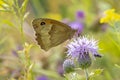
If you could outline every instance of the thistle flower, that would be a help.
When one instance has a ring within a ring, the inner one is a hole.
[[[73,39],[73,40],[70,44],[69,43],[67,47],[68,49],[68,57],[69,55],[72,59],[76,59],[78,62],[80,67],[82,68],[86,68],[90,66],[91,64],[91,59],[90,55],[92,55],[94,59],[96,57],[102,57],[100,56],[102,55],[98,54],[98,50],[97,41],[96,41],[92,38],[93,39],[89,39],[85,37],[79,37],[75,39]]]
[[[82,19],[84,19],[85,15],[83,11],[77,11],[76,14],[76,18],[77,20]]]
[[[69,22],[69,26],[73,29],[78,31],[77,32],[76,35],[79,35],[83,30],[84,26],[84,22],[83,21],[85,16],[83,11],[77,11],[76,14],[76,20],[70,23]]]
[[[76,58],[80,57],[78,56],[82,57],[86,54],[84,53],[88,53],[92,55],[93,55],[93,58],[95,55],[95,58],[97,54],[98,55],[100,56],[100,54],[98,54],[98,47],[97,44],[99,43],[92,38],[93,39],[89,39],[83,36],[84,37],[80,37],[73,39],[73,41],[69,44],[67,45],[68,51],[68,56],[70,56],[75,59]]]
[[[63,64],[63,68],[66,73],[69,73],[74,71],[75,66],[73,60],[69,59],[66,59]]]
[[[90,53],[84,53],[84,57],[79,57],[77,61],[80,68],[85,69],[89,67],[90,67],[92,62],[90,57],[89,54]]]
[[[83,31],[83,27],[84,27],[82,23],[77,21],[73,22],[72,21],[69,25],[72,29],[77,30],[77,34],[79,34]]]

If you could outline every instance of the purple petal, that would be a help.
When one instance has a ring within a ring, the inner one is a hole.
[[[35,80],[48,80],[48,78],[47,77],[43,75],[43,76],[36,77],[38,78]]]
[[[83,11],[77,11],[76,14],[77,21],[79,19],[83,19],[85,16]]]
[[[98,54],[98,49],[99,49],[97,44],[99,44],[97,42],[99,41],[97,41],[92,38],[90,39],[83,36],[84,37],[79,37],[74,39],[72,43],[71,41],[69,45],[68,43],[67,49],[68,47],[68,56],[70,56],[75,59],[76,58],[78,58],[78,56],[84,56],[86,52],[87,53],[91,54],[96,57],[100,57],[100,54]]]
[[[71,28],[78,31],[77,33],[79,34],[80,33],[83,31],[83,24],[77,21],[73,22],[72,21],[69,25]]]

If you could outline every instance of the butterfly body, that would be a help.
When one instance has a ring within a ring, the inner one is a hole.
[[[47,51],[51,48],[56,46],[62,43],[68,39],[69,39],[74,35],[75,31],[76,30],[72,30],[71,27],[63,23],[52,19],[42,18],[37,18],[39,19],[34,19],[32,23],[34,29],[36,33],[35,36],[36,34],[36,39],[38,43],[41,47],[43,49],[46,51]]]

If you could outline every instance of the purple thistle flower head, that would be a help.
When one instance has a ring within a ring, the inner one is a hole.
[[[49,80],[46,76],[42,75],[44,76],[38,76],[36,80]]]
[[[100,53],[99,55],[98,52],[98,47],[97,44],[99,43],[92,38],[93,39],[89,39],[83,36],[84,37],[80,37],[73,39],[73,41],[69,44],[67,45],[68,51],[68,56],[71,56],[71,58],[76,59],[78,59],[80,57],[85,57],[86,54],[90,54],[94,57],[92,58],[97,57],[101,57]]]
[[[76,15],[77,20],[82,19],[84,19],[85,15],[83,11],[78,11],[77,10]]]
[[[80,34],[83,30],[83,26],[84,28],[83,24],[77,21],[73,22],[72,21],[69,25],[72,29],[77,30],[77,34]]]

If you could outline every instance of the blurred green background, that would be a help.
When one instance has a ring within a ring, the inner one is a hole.
[[[83,25],[84,23],[84,28],[82,32],[82,35],[88,35],[93,37],[98,40],[99,40],[99,46],[100,48],[99,53],[103,55],[102,58],[97,58],[89,69],[89,73],[93,70],[98,68],[103,69],[103,71],[100,75],[95,77],[94,80],[120,80],[120,68],[116,67],[115,64],[120,65],[120,39],[119,35],[120,33],[115,32],[113,28],[106,24],[101,24],[100,25],[99,20],[102,16],[104,11],[108,9],[114,8],[119,14],[120,10],[120,1],[118,0],[63,0],[28,0],[28,1],[25,9],[25,4],[24,7],[23,12],[19,10],[20,9],[16,7],[12,8],[12,4],[16,5],[21,6],[22,4],[25,0],[1,0],[0,3],[0,80],[14,80],[13,77],[16,80],[23,80],[18,78],[24,75],[23,71],[25,67],[24,59],[25,60],[24,54],[18,52],[18,51],[22,51],[24,49],[23,45],[23,41],[33,45],[29,52],[30,57],[30,61],[34,63],[34,68],[32,68],[32,73],[34,76],[34,80],[38,80],[35,78],[39,77],[43,76],[43,75],[49,79],[47,80],[64,80],[63,75],[62,64],[65,59],[66,55],[66,51],[65,46],[68,43],[64,43],[54,48],[47,52],[45,52],[38,46],[36,41],[35,40],[35,33],[34,31],[31,23],[33,19],[38,18],[50,18],[55,19],[60,21],[64,21],[73,22],[77,20],[76,16],[78,11],[82,11],[84,14],[84,19],[79,20]],[[78,73],[83,76],[85,75],[81,69]],[[24,41],[21,35],[22,32],[24,36]],[[23,19],[25,14],[26,13],[25,19]],[[23,29],[20,28],[22,27]]]

